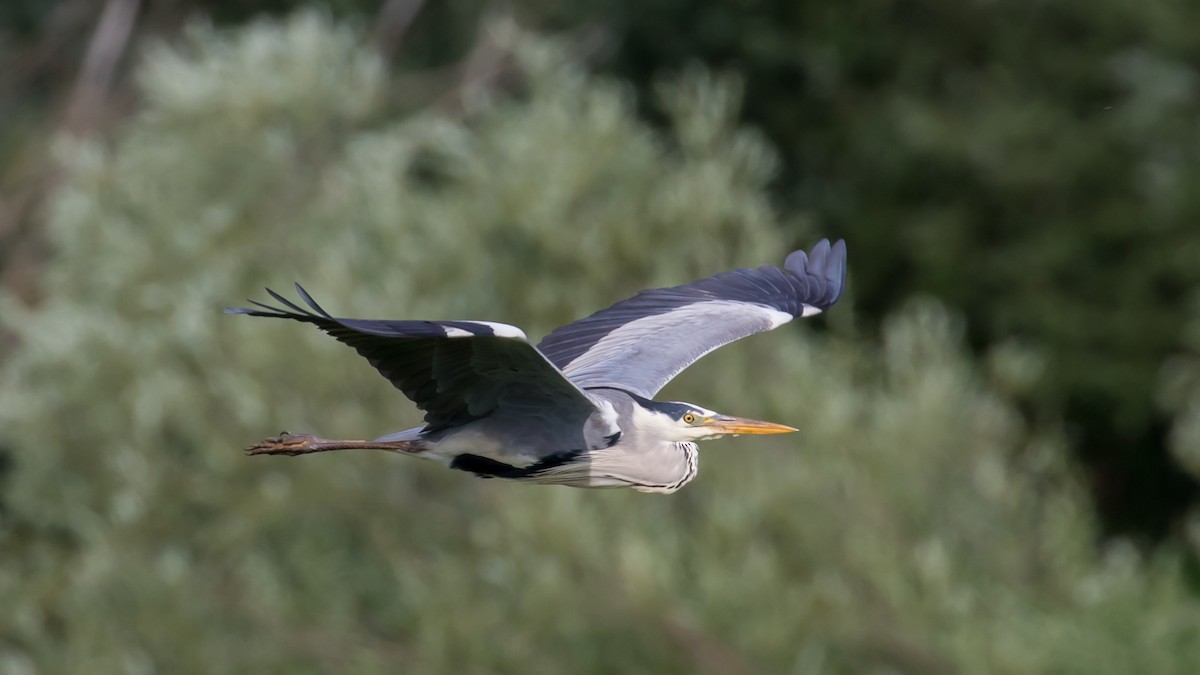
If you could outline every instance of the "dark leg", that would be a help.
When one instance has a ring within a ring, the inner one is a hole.
[[[282,431],[279,436],[270,438],[251,446],[244,451],[248,455],[284,455],[293,456],[318,452],[349,449],[375,449],[393,451],[414,451],[420,449],[420,443],[416,441],[397,441],[387,442],[356,440],[334,440],[321,438],[310,434],[291,434]]]

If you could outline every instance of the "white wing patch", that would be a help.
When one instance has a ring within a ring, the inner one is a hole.
[[[791,314],[771,308],[764,307],[771,317],[772,324],[771,329],[777,328],[789,322],[794,318]],[[804,314],[801,316],[809,316],[809,310],[814,308],[808,305],[804,305]],[[821,310],[815,310],[818,312]]]
[[[812,305],[804,304],[800,317],[809,317],[821,313],[823,310],[820,308]]]
[[[518,327],[507,324],[485,321],[471,321],[474,323],[489,326],[493,331],[496,337],[519,339],[527,339],[526,334]]]
[[[486,321],[470,320],[460,320],[455,323],[485,326],[497,337],[513,339],[528,340],[527,336],[520,328],[507,324]],[[474,337],[478,334],[465,329],[447,325],[442,322],[441,326],[447,338],[452,338]]]

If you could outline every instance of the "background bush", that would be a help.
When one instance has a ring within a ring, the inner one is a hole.
[[[247,460],[237,449],[283,428],[346,436],[381,434],[416,423],[418,414],[356,355],[307,327],[220,315],[220,308],[299,279],[330,309],[342,315],[482,318],[517,323],[537,335],[646,286],[678,283],[734,266],[758,264],[847,226],[813,199],[805,210],[770,198],[772,179],[795,169],[762,135],[741,126],[743,80],[693,67],[664,73],[650,97],[580,66],[568,43],[539,40],[501,21],[486,34],[506,68],[502,86],[459,90],[459,105],[410,110],[395,97],[404,72],[364,44],[362,30],[322,14],[302,13],[229,31],[194,26],[180,43],[162,43],[139,57],[137,111],[110,136],[56,143],[62,173],[47,204],[41,301],[0,296],[0,325],[14,343],[0,369],[0,436],[14,452],[0,533],[0,672],[1073,672],[1189,672],[1200,658],[1194,592],[1186,571],[1196,552],[1195,516],[1152,554],[1119,539],[1103,541],[1083,480],[1067,458],[1082,436],[1059,419],[1065,362],[1048,333],[993,330],[929,297],[873,306],[883,238],[851,236],[852,292],[814,335],[809,321],[720,350],[683,375],[663,395],[799,426],[796,437],[707,444],[700,479],[674,497],[522,486],[475,479],[425,464],[372,453]],[[1182,355],[1129,370],[1146,383],[1138,404],[1165,424],[1182,465],[1194,469],[1196,388],[1183,311],[1170,319]],[[926,121],[945,153],[997,139]],[[931,247],[900,247],[932,256],[947,240],[899,222],[891,231]],[[996,302],[1051,298],[1055,283],[1019,295],[996,283]],[[905,203],[893,193],[850,199],[864,209]],[[1035,213],[1046,236],[1080,239]],[[1066,301],[1037,308],[1048,317],[1077,311]],[[927,287],[900,273],[891,294]],[[969,272],[950,266],[943,281],[968,286]],[[1165,334],[1152,320],[1129,319],[1157,341]],[[943,234],[966,228],[961,214],[944,220]],[[1187,261],[1185,242],[1168,259]]]

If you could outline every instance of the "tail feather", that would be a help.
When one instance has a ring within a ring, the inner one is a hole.
[[[406,430],[386,435],[373,439],[373,441],[380,442],[388,442],[411,441],[419,440],[425,427],[415,427]]]

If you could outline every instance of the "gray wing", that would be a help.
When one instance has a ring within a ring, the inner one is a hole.
[[[309,322],[353,348],[423,411],[428,432],[461,425],[502,411],[519,417],[525,414],[575,419],[581,424],[596,410],[591,399],[534,348],[520,329],[504,324],[476,321],[390,321],[335,318],[327,313],[297,283],[296,290],[313,311],[302,308],[267,288],[267,292],[284,307],[278,308],[252,301],[256,309],[230,308],[226,312]]]
[[[787,257],[782,269],[767,264],[754,269],[738,269],[682,286],[647,290],[583,319],[554,330],[537,347],[579,387],[616,386],[650,398],[686,367],[716,348],[752,334],[776,328],[795,317],[816,314],[834,304],[844,291],[846,272],[846,251],[844,241],[821,240],[810,252],[796,251]]]

